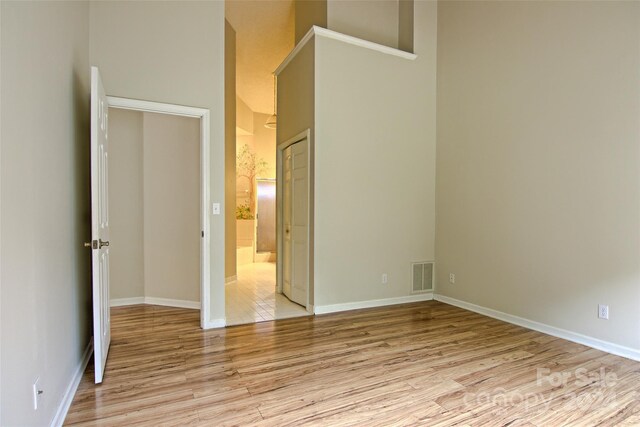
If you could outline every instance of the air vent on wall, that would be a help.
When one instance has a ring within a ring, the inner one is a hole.
[[[434,262],[419,262],[417,263],[412,263],[412,293],[429,292],[433,291]]]

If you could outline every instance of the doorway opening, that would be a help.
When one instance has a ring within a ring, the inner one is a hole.
[[[225,309],[226,325],[233,325],[273,320],[284,318],[309,315],[306,305],[296,302],[277,285],[276,272],[282,260],[277,243],[276,218],[279,214],[276,207],[276,179],[277,87],[274,72],[295,46],[295,6],[292,0],[279,1],[267,0],[259,2],[226,1],[225,6],[226,23],[225,34],[225,86],[228,93],[233,92],[233,96],[225,100],[227,122],[226,167],[235,167],[235,173],[227,172],[227,205],[235,205],[234,218],[227,218]]]
[[[111,124],[111,158],[109,175],[111,199],[111,240],[113,244],[111,258],[111,306],[147,304],[196,309],[200,310],[200,326],[207,329],[209,316],[210,284],[209,229],[208,216],[210,171],[209,166],[209,111],[205,109],[107,96]]]

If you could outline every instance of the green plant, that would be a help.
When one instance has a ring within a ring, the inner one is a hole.
[[[249,205],[248,202],[242,205],[238,205],[236,208],[236,219],[247,219],[249,220],[254,219],[254,215],[252,213]]]

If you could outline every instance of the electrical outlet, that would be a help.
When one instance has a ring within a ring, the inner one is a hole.
[[[450,273],[449,276],[449,281],[451,284],[455,284],[455,275],[454,273]]]
[[[388,277],[387,273],[383,273],[385,274],[382,274],[381,279],[381,283],[383,284],[387,284],[388,282]]]
[[[608,305],[604,305],[600,304],[598,306],[598,316],[599,318],[608,320],[609,318],[609,309]]]
[[[39,376],[33,384],[33,405],[34,411],[38,409],[43,392],[40,382]]]

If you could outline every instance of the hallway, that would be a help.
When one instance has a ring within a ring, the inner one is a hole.
[[[227,326],[267,321],[295,317],[306,316],[310,314],[301,306],[292,302],[283,295],[275,292],[276,263],[253,263],[238,266],[238,281],[225,285],[226,311],[226,318]]]

